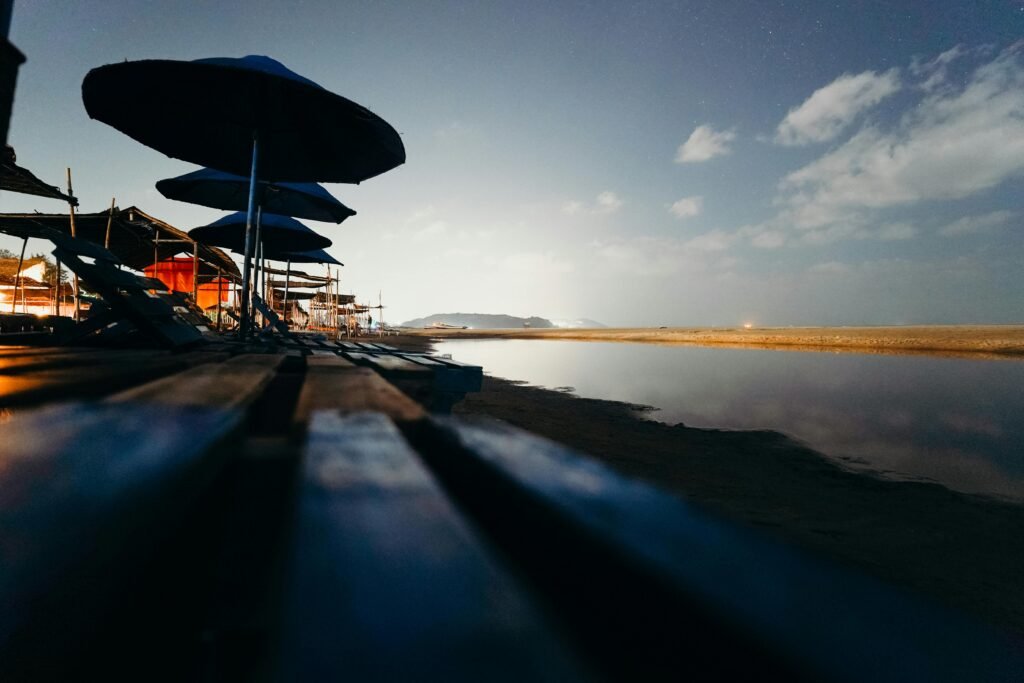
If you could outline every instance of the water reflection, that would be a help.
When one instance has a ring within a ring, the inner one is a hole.
[[[918,356],[891,356],[590,342],[526,340],[458,340],[440,342],[437,349],[461,361],[481,364],[489,374],[548,387],[574,387],[578,395],[654,406],[659,410],[643,414],[650,419],[696,427],[735,429],[771,429],[780,431],[853,468],[867,468],[893,477],[934,480],[956,490],[1024,499],[1024,422],[1017,418],[1024,413],[1024,362],[1016,362]]]

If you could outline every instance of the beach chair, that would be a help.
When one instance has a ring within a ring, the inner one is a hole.
[[[76,275],[93,292],[102,298],[105,305],[67,332],[61,340],[65,343],[80,342],[105,330],[108,337],[122,329],[129,323],[141,333],[165,347],[177,348],[203,341],[203,332],[182,317],[169,302],[160,296],[168,294],[166,286],[158,280],[144,277],[117,268],[118,260],[113,254],[98,244],[70,237],[57,231],[47,231],[46,237],[57,246],[52,253]]]

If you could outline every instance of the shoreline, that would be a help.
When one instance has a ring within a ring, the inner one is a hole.
[[[975,494],[959,493],[933,483],[884,479],[866,472],[848,470],[819,453],[776,431],[734,431],[673,425],[642,419],[632,404],[587,398],[485,374],[482,391],[468,395],[452,409],[456,416],[495,418],[561,443],[602,462],[626,476],[647,481],[717,515],[812,552],[823,559],[845,565],[982,620],[1024,635],[1024,517],[1024,506]],[[388,343],[412,350],[430,350],[435,339],[451,339],[451,335],[415,335],[389,338]]]
[[[532,339],[641,343],[665,345],[717,346],[798,351],[817,351],[892,354],[917,354],[986,359],[1024,360],[1024,325],[959,325],[955,326],[932,326],[737,328],[692,327],[682,328],[622,328],[576,329],[551,328],[537,329],[416,329],[402,330],[402,336],[447,339]]]

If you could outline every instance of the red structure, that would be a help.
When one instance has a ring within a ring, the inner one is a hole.
[[[194,261],[192,257],[173,257],[158,262],[145,268],[145,276],[160,280],[172,291],[193,295],[194,283]],[[197,304],[205,310],[217,306],[218,290],[220,290],[220,299],[223,306],[228,303],[231,291],[230,281],[223,279],[198,285]]]

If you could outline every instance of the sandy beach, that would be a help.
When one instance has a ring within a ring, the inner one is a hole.
[[[958,356],[1024,358],[1024,325],[960,325],[946,326],[759,328],[614,328],[588,329],[445,329],[403,330],[403,334],[443,338],[561,339],[566,340],[768,348],[799,350],[841,351],[897,354],[920,353]]]
[[[635,406],[533,387],[508,379],[485,376],[483,389],[457,404],[453,413],[497,418],[567,445],[606,463],[624,474],[652,482],[714,512],[845,565],[853,567],[991,623],[1024,633],[1024,506],[952,491],[936,484],[886,480],[867,474],[847,471],[816,452],[779,433],[768,431],[731,431],[672,426],[639,418]],[[990,353],[1011,358],[1024,343],[1024,327],[988,328],[844,328],[842,339],[857,340],[866,351],[880,339],[886,349],[896,351],[894,339],[910,339],[944,346],[938,353]],[[388,339],[404,348],[427,348],[433,338],[466,337],[596,339],[611,341],[669,341],[652,331],[596,330],[468,331],[427,332]],[[744,345],[757,345],[750,339],[782,337],[804,345],[810,337],[804,331],[670,331],[671,343],[691,343],[701,333],[715,340],[745,338]],[[985,330],[998,329],[1001,336],[984,335]],[[818,337],[839,336],[819,331]]]

